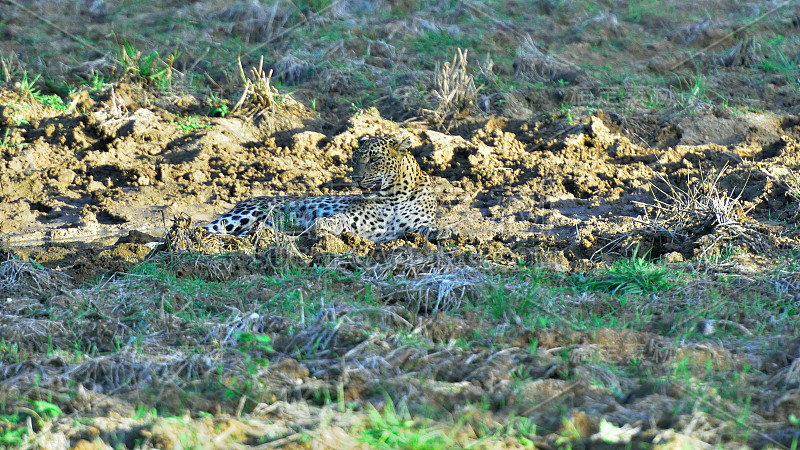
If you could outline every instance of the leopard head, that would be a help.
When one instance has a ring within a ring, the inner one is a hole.
[[[354,152],[352,160],[353,172],[352,177],[354,186],[359,188],[365,198],[377,198],[393,195],[404,189],[410,189],[414,182],[414,169],[411,165],[418,167],[413,157],[408,151],[411,146],[411,140],[392,137],[362,137],[359,141],[359,148]]]

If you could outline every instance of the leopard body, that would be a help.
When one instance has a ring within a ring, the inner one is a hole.
[[[403,237],[408,231],[429,235],[434,231],[435,215],[438,202],[429,175],[422,171],[413,155],[408,151],[411,146],[410,139],[401,140],[395,137],[366,137],[361,139],[352,159],[353,172],[352,177],[354,186],[360,188],[361,194],[328,195],[305,198],[271,197],[255,197],[242,201],[222,216],[205,226],[210,232],[242,235],[259,222],[278,228],[290,228],[298,231],[313,230],[317,232],[324,230],[338,234],[348,231],[377,242],[385,242]]]

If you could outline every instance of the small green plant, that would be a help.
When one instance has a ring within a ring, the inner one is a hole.
[[[145,56],[126,40],[123,45],[120,58],[123,69],[143,82],[148,85],[154,84],[164,88],[168,86],[171,81],[171,75],[172,63],[175,59],[175,55],[170,55],[166,62],[161,60],[156,50]]]
[[[46,421],[63,414],[62,410],[56,405],[50,402],[41,400],[30,401],[30,407],[19,407],[15,413],[8,415],[0,415],[0,445],[16,447],[21,445],[25,442],[28,432],[28,426],[26,425],[29,419],[36,428],[40,428],[44,426]]]
[[[177,122],[178,127],[183,131],[187,133],[200,129],[210,128],[212,125],[207,123],[203,123],[199,117],[195,116],[189,116]]]
[[[572,111],[573,107],[572,105],[566,104],[562,104],[561,107],[561,116],[566,118],[566,119],[570,124],[573,122],[574,118],[571,111]]]
[[[516,417],[512,414],[508,421],[508,424],[505,433],[509,436],[516,436],[517,440],[524,446],[528,448],[535,448],[533,441],[529,438],[537,435],[537,425],[530,419],[526,417]]]
[[[53,94],[46,95],[41,93],[35,86],[41,75],[38,75],[31,80],[29,80],[27,72],[23,72],[23,76],[19,83],[18,92],[20,99],[24,101],[34,101],[45,107],[60,111],[65,111],[68,107],[60,96]]]
[[[796,90],[800,83],[800,75],[797,74],[800,67],[800,52],[793,57],[787,57],[784,47],[788,42],[782,35],[767,41],[766,45],[770,52],[765,59],[761,61],[761,67],[764,72],[769,73],[778,73],[784,75],[788,81],[792,83]]]
[[[558,437],[555,442],[559,448],[571,448],[571,443],[580,439],[582,434],[580,432],[572,421],[565,417],[562,421],[561,431],[559,433]]]
[[[7,446],[18,446],[23,443],[27,434],[27,428],[21,423],[25,420],[20,418],[19,414],[15,413],[10,415],[0,415],[0,445]]]
[[[333,0],[297,0],[296,5],[301,11],[319,13],[329,7]]]
[[[209,97],[210,108],[207,114],[212,117],[225,117],[230,114],[230,110],[228,106],[217,94],[212,92]]]
[[[33,98],[34,94],[38,93],[38,91],[35,87],[35,84],[39,79],[41,75],[37,75],[32,81],[28,79],[27,71],[24,71],[22,79],[19,83],[18,92],[21,98],[25,99],[26,98],[28,99]]]
[[[104,77],[102,74],[92,71],[92,80],[85,80],[83,83],[89,87],[91,91],[98,91],[104,89]]]
[[[66,111],[68,107],[60,96],[53,94],[49,95],[45,95],[37,93],[34,93],[33,97],[43,106],[53,109],[57,111]]]
[[[19,362],[23,359],[23,355],[20,351],[17,342],[11,343],[4,339],[0,339],[0,361],[5,361],[15,363]]]
[[[268,354],[274,353],[274,350],[270,343],[271,339],[268,335],[256,333],[238,333],[237,338],[241,346],[240,350],[248,354],[249,357],[251,353],[257,353],[261,356]],[[266,357],[252,357],[251,362],[257,366],[264,367],[269,366],[269,361]]]
[[[705,98],[706,89],[702,74],[698,74],[692,87],[690,91],[690,95],[695,98],[699,98],[701,99]]]
[[[157,410],[154,408],[145,407],[141,406],[137,406],[134,410],[133,415],[134,420],[139,421],[150,421],[155,420],[158,416]]]
[[[451,448],[455,441],[441,430],[430,427],[429,423],[417,421],[412,419],[405,404],[400,404],[399,412],[391,399],[387,395],[382,414],[370,404],[367,409],[369,423],[366,429],[362,432],[361,441],[374,448],[411,449],[437,449]]]
[[[12,147],[9,145],[9,141],[10,129],[6,128],[5,132],[2,138],[0,138],[0,147]]]

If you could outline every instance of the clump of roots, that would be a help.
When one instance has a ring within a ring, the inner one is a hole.
[[[266,120],[269,129],[273,128],[275,119],[281,114],[285,114],[305,117],[310,115],[307,109],[288,94],[282,95],[271,83],[273,71],[265,72],[263,66],[263,57],[261,57],[258,67],[253,67],[249,78],[247,77],[239,59],[239,71],[244,84],[244,89],[240,98],[231,111],[233,113],[239,112],[252,117],[257,125]]]
[[[228,253],[236,251],[253,252],[254,247],[248,238],[226,234],[214,234],[203,228],[192,226],[192,220],[187,216],[181,215],[173,218],[173,223],[166,236],[166,247],[171,252],[186,252],[208,254]]]

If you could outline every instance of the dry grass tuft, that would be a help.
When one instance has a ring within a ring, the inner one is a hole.
[[[313,66],[309,63],[291,54],[287,54],[280,59],[275,63],[276,76],[278,80],[287,85],[296,85],[306,80],[313,73]]]
[[[783,383],[785,383],[785,386],[800,386],[800,358],[796,358],[785,371],[782,375],[783,375]]]
[[[559,75],[568,72],[571,68],[569,65],[543,53],[538,49],[530,35],[527,35],[522,41],[518,47],[513,64],[516,76],[528,79],[532,81],[549,82],[559,78]]]
[[[54,321],[50,320],[29,318],[17,315],[7,314],[0,314],[0,335],[6,342],[15,343],[21,348],[42,352],[47,350],[48,346],[68,334],[68,330],[61,321]]]
[[[361,272],[360,279],[364,284],[379,287],[379,298],[384,301],[389,300],[402,301],[414,311],[429,311],[450,310],[459,308],[465,299],[471,298],[477,294],[476,289],[480,289],[486,280],[484,272],[460,258],[456,250],[443,250],[435,252],[424,252],[414,249],[399,248],[391,251],[379,260],[348,257],[338,257],[333,259],[328,266],[331,270]]]
[[[787,176],[780,182],[786,190],[786,196],[790,198],[795,204],[793,208],[793,218],[797,218],[800,217],[800,176],[794,171],[790,170]]]
[[[47,269],[35,263],[16,259],[10,259],[0,264],[0,290],[10,293],[21,293],[52,294],[64,289],[72,287],[71,277],[65,273],[55,270]]]
[[[761,52],[760,45],[756,42],[755,37],[749,37],[751,38],[742,40],[728,50],[719,54],[710,56],[709,60],[711,64],[729,67],[748,67],[758,65],[761,61]]]
[[[25,72],[22,64],[19,60],[15,52],[11,51],[7,56],[0,57],[0,74],[2,74],[2,81],[6,83],[10,83],[13,77]]]
[[[274,114],[278,105],[277,99],[280,95],[277,89],[271,85],[272,69],[267,75],[263,69],[263,55],[260,59],[258,68],[251,68],[251,78],[247,77],[241,63],[241,58],[238,59],[238,63],[240,75],[245,85],[242,95],[234,107],[231,112],[235,112],[241,108],[254,108],[260,110],[267,110]],[[249,99],[248,104],[244,103]]]
[[[282,34],[291,16],[291,7],[278,9],[282,2],[275,2],[270,6],[254,1],[236,1],[234,5],[223,9],[217,14],[217,18],[222,25],[218,27],[227,34],[236,34],[246,43],[270,41]]]
[[[437,66],[434,80],[435,88],[432,95],[437,107],[432,110],[425,110],[426,113],[430,114],[437,125],[447,130],[453,127],[460,120],[467,118],[472,112],[477,100],[478,89],[475,85],[473,77],[467,71],[467,50],[457,49],[452,62],[447,62],[442,66]]]

